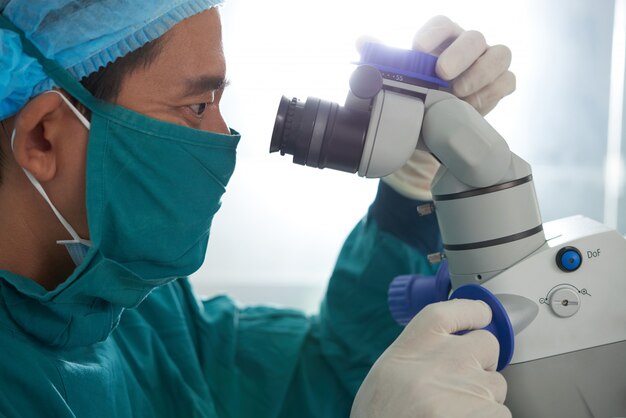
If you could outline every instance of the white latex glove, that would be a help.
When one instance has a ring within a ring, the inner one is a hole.
[[[491,321],[491,310],[484,302],[465,300],[452,300],[427,306],[406,327],[400,336],[379,358],[360,387],[352,407],[351,418],[469,418],[511,418],[511,413],[503,404],[507,388],[505,379],[496,370],[499,352],[499,344],[493,335],[483,330],[473,331],[461,336],[452,334],[461,330],[482,328]]]
[[[428,21],[416,34],[413,41],[413,49],[439,56],[436,67],[437,75],[444,80],[451,81],[452,93],[470,104],[484,116],[495,107],[499,100],[513,92],[516,84],[515,76],[509,69],[511,62],[511,51],[504,45],[488,46],[482,33],[472,30],[466,31],[445,16],[436,16]]]
[[[445,16],[436,16],[428,21],[414,36],[413,49],[439,56],[436,67],[437,76],[451,82],[451,92],[469,103],[484,116],[497,105],[500,99],[514,91],[516,82],[514,74],[508,70],[511,62],[511,51],[504,45],[488,46],[482,34],[476,31],[466,31]],[[431,200],[430,184],[439,166],[438,161],[428,152],[417,150],[404,167],[382,179],[401,194],[412,199]]]

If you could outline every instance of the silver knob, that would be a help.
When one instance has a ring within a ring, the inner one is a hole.
[[[553,311],[557,316],[565,318],[570,317],[577,313],[580,308],[581,300],[577,291],[569,286],[560,286],[552,291],[549,296],[549,304]]]
[[[432,214],[435,210],[435,207],[433,203],[426,203],[428,204],[423,204],[417,207],[417,211],[420,216],[424,216]]]
[[[430,264],[435,264],[440,262],[445,259],[446,259],[446,257],[445,253],[441,252],[437,252],[439,253],[432,253],[426,256]]]

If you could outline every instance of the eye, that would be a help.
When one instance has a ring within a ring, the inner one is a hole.
[[[188,106],[190,107],[190,108],[196,116],[202,116],[204,113],[206,109],[208,104],[206,103],[199,103],[201,104],[196,104]]]
[[[196,116],[201,117],[209,106],[213,104],[215,100],[215,91],[211,91],[207,101],[206,102],[194,104],[189,106],[189,107],[194,114]]]

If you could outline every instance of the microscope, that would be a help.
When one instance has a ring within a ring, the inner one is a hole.
[[[442,163],[431,184],[433,200],[416,208],[422,217],[436,213],[443,243],[442,252],[429,255],[430,262],[441,262],[437,276],[410,275],[397,277],[389,287],[390,314],[398,323],[405,324],[427,304],[454,298],[480,299],[490,304],[494,321],[486,328],[498,338],[501,349],[498,367],[508,381],[507,405],[515,418],[560,417],[626,417],[626,240],[617,231],[582,215],[542,223],[530,165],[510,150],[506,142],[471,105],[446,92],[447,83],[435,75],[436,56],[369,43],[362,50],[361,59],[350,79],[350,89],[344,106],[311,97],[303,102],[283,96],[279,106],[269,151],[293,155],[294,163],[349,172],[368,178],[384,177],[402,167],[417,148],[431,153]]]

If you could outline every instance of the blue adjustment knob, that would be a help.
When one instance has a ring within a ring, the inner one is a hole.
[[[389,286],[388,295],[388,304],[390,312],[394,320],[401,325],[406,325],[420,311],[429,304],[447,300],[451,288],[451,284],[447,266],[447,262],[443,262],[440,266],[435,276],[415,275],[406,275],[396,277]]]
[[[388,303],[391,315],[395,321],[401,325],[405,325],[426,306],[430,304],[447,300],[451,289],[451,283],[449,275],[447,262],[443,261],[436,276],[412,275],[398,276],[391,283],[388,293]],[[485,288],[475,284],[468,284],[458,288],[450,295],[448,299],[460,299],[481,300],[488,304],[492,312],[492,322],[483,329],[491,333],[499,340],[500,350],[497,368],[499,372],[511,362],[514,350],[514,337],[515,333],[509,317],[502,303],[495,295]],[[462,335],[470,331],[459,331],[457,335]]]
[[[556,262],[559,269],[565,272],[572,272],[577,270],[581,266],[582,262],[582,257],[580,251],[574,247],[565,247],[560,249],[556,257]]]
[[[399,81],[408,81],[404,78],[412,79],[417,85],[421,81],[433,85],[431,87],[442,87],[446,88],[450,85],[445,81],[439,78],[436,73],[436,67],[437,57],[429,54],[416,51],[390,47],[375,43],[366,43],[362,49],[360,64],[373,66],[379,70],[385,78],[393,79]]]

